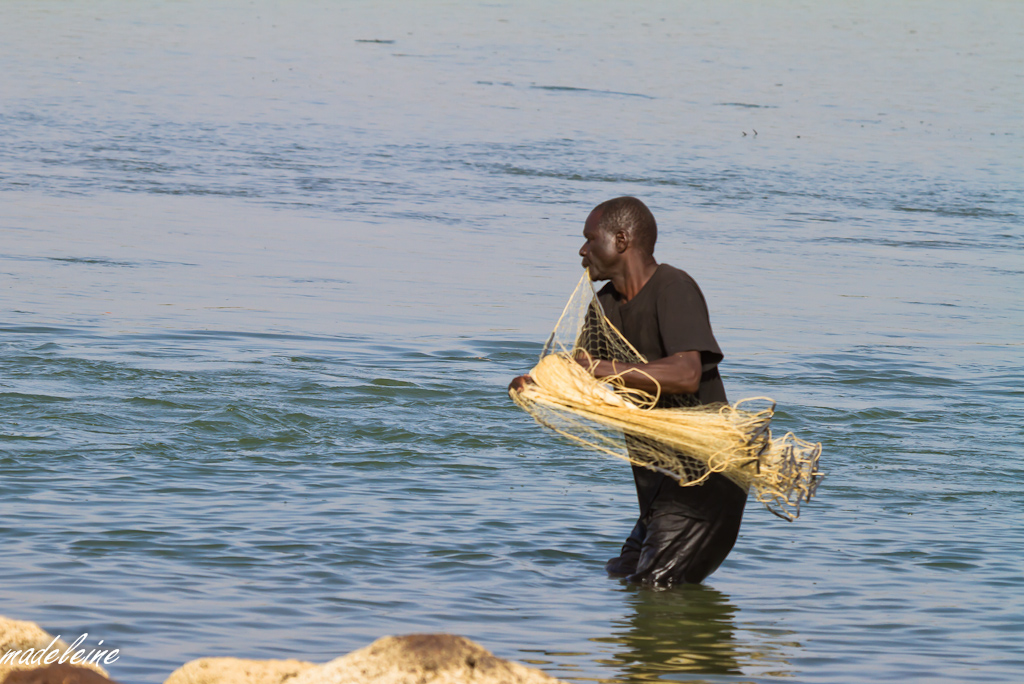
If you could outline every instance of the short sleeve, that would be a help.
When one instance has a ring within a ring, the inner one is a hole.
[[[674,278],[660,290],[657,301],[657,314],[662,344],[667,356],[686,351],[697,351],[701,353],[701,361],[704,372],[714,369],[724,357],[713,334],[705,300],[697,284],[686,273],[678,272],[679,277]]]

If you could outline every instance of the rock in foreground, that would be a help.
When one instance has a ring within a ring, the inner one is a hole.
[[[164,684],[562,684],[557,680],[536,669],[496,657],[480,645],[460,636],[441,634],[419,634],[397,637],[384,637],[363,648],[321,665],[295,660],[246,660],[235,658],[204,658],[192,661],[174,671]],[[55,639],[34,623],[0,618],[0,658],[11,652],[18,654],[0,665],[0,684],[114,684],[103,669],[95,665],[79,666],[63,663],[32,662],[32,656],[45,649],[65,651],[68,647],[63,641]]]
[[[227,657],[203,658],[191,661],[173,672],[164,684],[280,684],[286,681],[291,682],[299,674],[309,669],[319,667],[313,663],[294,660],[249,660]]]
[[[27,670],[16,670],[0,676],[0,684],[116,684],[106,677],[92,669],[68,664],[59,664],[55,663]]]
[[[83,665],[57,664],[44,665],[30,662],[39,651],[51,646],[50,651],[59,650],[62,654],[69,646],[62,640],[54,641],[53,637],[33,622],[13,620],[0,616],[0,659],[14,651],[17,655],[8,657],[5,662],[0,662],[0,684],[102,684],[110,682],[104,669],[94,664]]]
[[[496,657],[481,646],[463,637],[443,634],[419,634],[399,637],[382,637],[368,646],[336,659],[320,667],[308,670],[289,682],[294,684],[558,684],[557,680],[536,669]]]
[[[397,637],[384,637],[361,649],[320,666],[296,660],[245,660],[233,658],[205,658],[191,661],[171,674],[164,684],[561,684],[557,680],[535,669],[496,657],[481,646],[463,637],[443,634],[423,634]]]

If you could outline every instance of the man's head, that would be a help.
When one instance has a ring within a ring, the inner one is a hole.
[[[638,257],[642,260],[652,259],[657,236],[657,227],[653,215],[644,203],[638,199],[626,196],[609,200],[598,205],[587,218],[584,229],[585,243],[579,251],[584,268],[589,268],[592,280],[605,280],[613,277],[631,257]]]

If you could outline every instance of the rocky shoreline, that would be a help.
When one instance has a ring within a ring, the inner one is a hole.
[[[442,634],[417,634],[383,637],[364,647],[323,664],[294,660],[250,660],[227,657],[209,657],[190,661],[170,673],[164,684],[348,684],[561,684],[558,680],[534,668],[496,657],[480,645],[461,636]],[[116,684],[98,661],[72,664],[66,654],[73,653],[73,647],[54,637],[32,622],[13,620],[0,616],[0,684]],[[44,659],[37,657],[44,651],[61,655]]]

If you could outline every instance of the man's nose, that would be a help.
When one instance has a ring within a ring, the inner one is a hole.
[[[585,257],[586,255],[586,244],[585,244],[580,248],[579,252],[579,256],[581,257]]]

